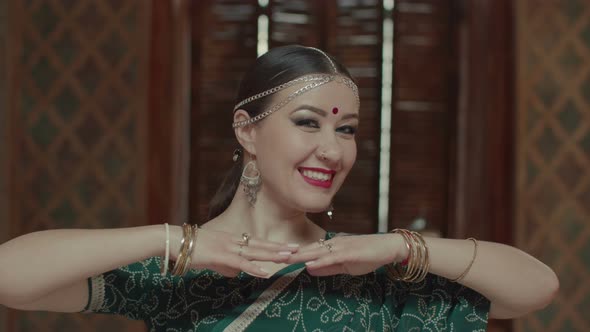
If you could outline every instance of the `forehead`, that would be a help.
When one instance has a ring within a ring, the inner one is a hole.
[[[336,107],[341,111],[347,113],[355,113],[359,111],[359,106],[355,94],[352,89],[341,83],[332,81],[312,89],[296,97],[283,108],[287,110],[292,110],[301,105],[310,105],[328,111],[335,107]],[[277,93],[275,101],[279,103],[286,99],[291,94],[305,86],[304,83]]]

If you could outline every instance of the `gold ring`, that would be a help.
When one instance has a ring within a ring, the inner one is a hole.
[[[244,246],[248,246],[249,242],[250,236],[248,233],[244,232],[243,234],[242,232],[242,240],[240,241],[239,242],[240,247]]]
[[[325,239],[321,239],[317,241],[319,242],[320,247],[324,247],[328,249],[330,253],[333,251],[333,245],[331,243],[327,243]]]

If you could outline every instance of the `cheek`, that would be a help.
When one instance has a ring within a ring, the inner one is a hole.
[[[355,162],[356,161],[357,151],[356,141],[353,140],[350,144],[346,147],[343,160],[344,166],[347,170],[348,171],[351,169]]]
[[[262,137],[262,143],[259,150],[260,156],[269,156],[275,159],[275,162],[296,162],[308,151],[311,144],[305,139],[305,135],[302,135],[291,128],[287,128],[281,131],[275,130]]]

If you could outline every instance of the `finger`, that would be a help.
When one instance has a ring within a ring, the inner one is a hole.
[[[313,250],[312,250],[302,253],[295,253],[290,256],[287,261],[288,263],[292,264],[296,263],[314,261],[325,255],[330,254],[329,250],[326,248],[317,248]]]
[[[330,244],[334,246],[334,242],[332,241],[325,241],[323,245],[318,241],[304,246],[299,249],[298,252],[299,253],[305,253],[316,250],[326,248],[324,247],[328,244]]]
[[[230,268],[226,267],[218,267],[213,270],[220,274],[224,276],[229,278],[233,278],[237,276],[239,274],[240,270]]]
[[[243,259],[240,264],[240,270],[248,274],[258,277],[265,278],[269,278],[270,276],[269,272],[263,268],[245,259]]]
[[[336,265],[342,265],[346,261],[343,255],[336,254],[332,253],[328,255],[323,255],[318,258],[314,260],[310,260],[306,262],[306,268],[309,270],[316,270]]]
[[[250,238],[248,245],[250,247],[269,250],[277,252],[284,251],[296,252],[299,248],[299,244],[294,243],[288,244],[271,241],[262,240],[254,238]],[[239,243],[243,240],[241,239],[237,242]]]
[[[310,275],[317,276],[327,276],[339,274],[344,274],[345,272],[341,264],[325,266],[320,268],[314,269],[310,267],[314,265],[313,264],[309,266],[308,267],[308,272]]]
[[[293,254],[289,251],[285,251],[279,252],[260,249],[247,247],[242,247],[244,248],[238,249],[238,254],[245,258],[249,260],[265,261],[280,262],[284,262]]]

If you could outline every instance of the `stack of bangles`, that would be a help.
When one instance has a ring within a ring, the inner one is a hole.
[[[174,265],[169,268],[170,246],[170,237],[169,226],[166,222],[165,226],[166,230],[166,251],[164,260],[162,264],[161,275],[166,276],[169,272],[174,276],[184,276],[190,268],[192,255],[199,229],[198,225],[192,225],[185,223],[182,226],[183,234],[180,250]]]
[[[408,250],[408,257],[400,263],[396,262],[386,265],[386,269],[389,277],[393,280],[411,282],[420,282],[424,280],[428,273],[430,265],[428,249],[422,236],[416,232],[403,229],[394,229],[390,233],[400,234],[404,240]],[[474,252],[470,263],[460,276],[449,281],[457,282],[463,279],[467,274],[471,268],[476,258],[478,246],[477,240],[473,238],[467,238],[474,243]]]
[[[399,234],[403,237],[408,250],[408,257],[400,263],[396,262],[391,264],[386,265],[387,272],[389,277],[394,280],[410,282],[418,282],[423,281],[428,273],[430,264],[429,259],[428,249],[422,236],[416,232],[403,229],[395,229],[390,232],[392,233]]]

